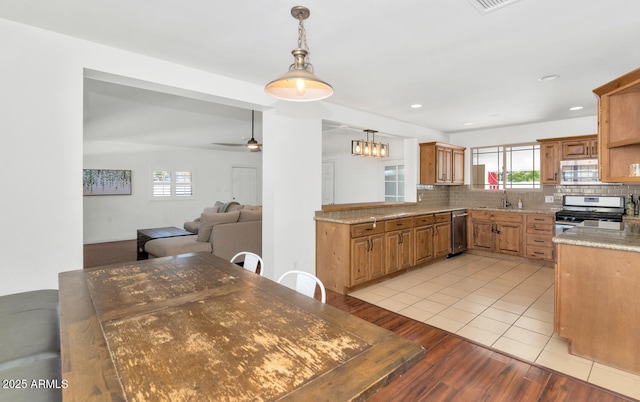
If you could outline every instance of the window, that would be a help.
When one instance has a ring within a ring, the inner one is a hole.
[[[385,202],[393,202],[395,201],[404,202],[404,165],[397,165],[395,166],[385,166],[384,174],[385,178]]]
[[[153,198],[191,197],[193,195],[192,178],[192,172],[179,171],[173,172],[165,170],[156,170],[152,172],[152,194]]]
[[[540,188],[540,145],[536,144],[527,144],[472,148],[471,153],[472,160],[471,167],[471,180],[472,188],[490,190],[517,189],[533,189]]]

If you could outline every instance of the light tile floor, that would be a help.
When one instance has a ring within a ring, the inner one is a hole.
[[[389,310],[453,333],[483,345],[586,381],[636,399],[640,399],[640,376],[621,371],[589,360],[568,354],[567,340],[553,334],[554,285],[554,269],[531,263],[518,262],[502,259],[497,253],[494,258],[464,253],[354,292],[349,295]]]

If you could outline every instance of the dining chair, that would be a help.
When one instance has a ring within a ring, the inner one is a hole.
[[[250,252],[240,252],[231,258],[230,262],[233,264],[238,257],[244,256],[243,268],[252,272],[258,273],[262,276],[264,276],[263,262],[260,256],[254,253]],[[257,270],[259,265],[259,271]]]
[[[303,271],[295,270],[290,271],[286,272],[278,279],[277,283],[282,283],[283,279],[290,275],[296,275],[296,281],[295,290],[300,293],[310,297],[314,298],[316,289],[316,285],[320,288],[321,294],[321,302],[324,303],[326,302],[326,291],[324,285],[321,280],[312,274]]]

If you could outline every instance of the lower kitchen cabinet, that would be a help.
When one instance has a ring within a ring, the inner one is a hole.
[[[554,261],[554,248],[552,240],[555,234],[555,216],[547,214],[530,214],[525,216],[526,228],[525,238],[526,236],[525,257],[550,261]]]
[[[434,253],[436,258],[448,255],[451,251],[451,223],[450,213],[435,215],[434,236]]]
[[[413,230],[414,246],[414,265],[422,264],[434,258],[434,223],[435,220],[434,215],[430,214],[414,218],[413,224],[414,226]]]
[[[348,224],[316,220],[316,274],[323,282],[326,288],[343,294],[365,283],[376,280],[448,254],[451,249],[450,241],[451,231],[450,213],[444,213],[419,215],[412,218],[391,219],[376,223]]]
[[[471,211],[470,216],[471,223],[470,248],[489,251],[518,256],[523,256],[523,213],[517,213],[499,212],[483,211]]]
[[[351,249],[350,276],[351,280],[349,281],[350,285],[355,285],[381,276],[385,274],[384,265],[384,234],[378,234],[352,239],[351,242]]]

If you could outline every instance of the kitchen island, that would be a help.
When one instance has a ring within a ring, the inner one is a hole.
[[[637,293],[640,288],[640,225],[627,223],[618,224],[602,223],[590,223],[586,221],[582,224],[553,238],[557,248],[557,259],[555,273],[555,310],[554,329],[558,335],[568,339],[569,353],[640,375],[640,301]]]

